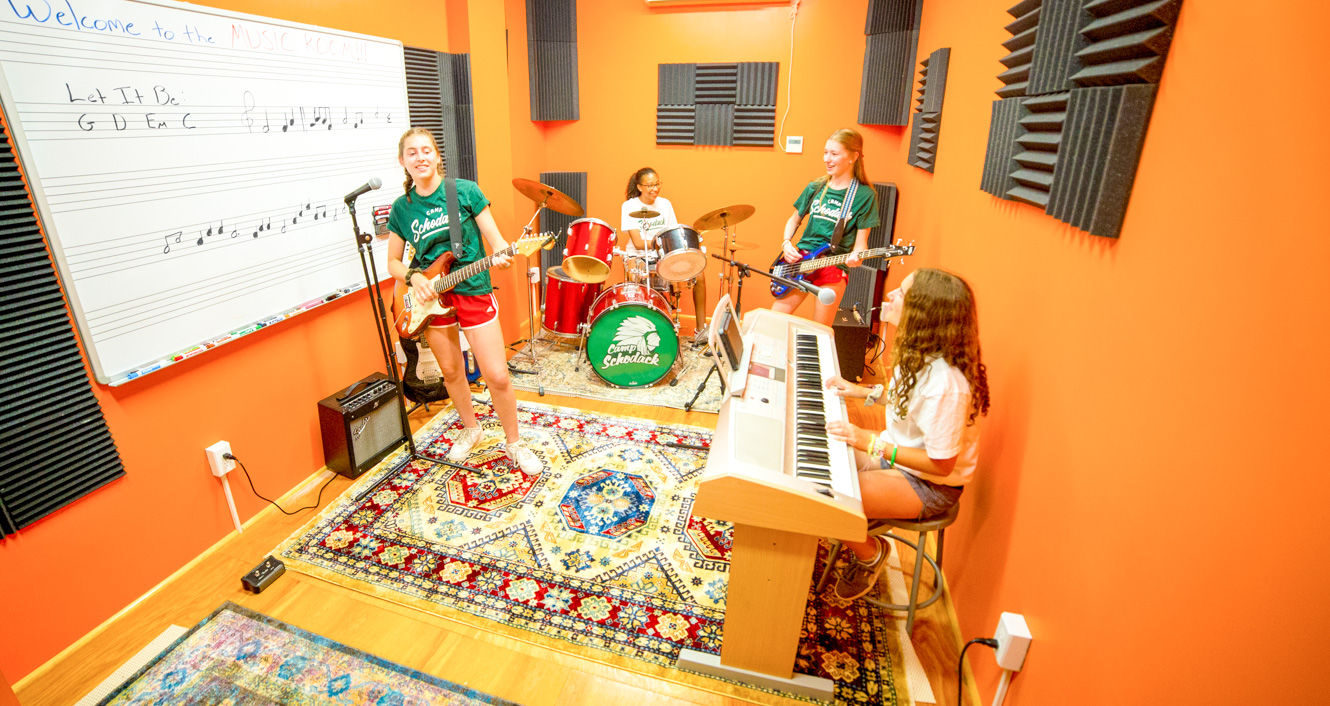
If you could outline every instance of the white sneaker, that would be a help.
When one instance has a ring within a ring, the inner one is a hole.
[[[535,454],[527,446],[523,440],[506,444],[506,453],[508,458],[519,466],[522,472],[529,476],[537,476],[543,472],[543,465]]]
[[[480,442],[484,435],[484,430],[479,426],[474,427],[466,427],[459,433],[445,459],[455,463],[461,463],[469,456],[472,449]]]

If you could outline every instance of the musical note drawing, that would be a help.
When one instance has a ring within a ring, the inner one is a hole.
[[[353,128],[357,128],[364,123],[364,115],[363,111],[357,111],[356,115],[357,117],[357,122],[353,126]]]
[[[343,126],[348,123],[349,112],[348,108],[344,107],[344,116],[342,122]]]
[[[242,112],[242,119],[249,132],[252,132],[254,122],[252,118],[249,114],[255,107],[255,100],[253,94],[249,91],[244,91],[243,96],[244,109]]]
[[[294,110],[290,113],[283,111],[283,117],[287,120],[282,126],[282,131],[287,132],[290,127],[294,126],[295,122],[294,115]]]
[[[265,108],[265,121],[262,130],[262,132],[266,134],[270,131],[270,121],[268,112]]]
[[[327,205],[322,204],[316,208],[321,212],[322,217],[327,218]],[[314,216],[314,220],[318,220],[320,217],[320,213],[316,212]]]
[[[170,251],[171,238],[174,237],[177,244],[181,241],[182,231],[177,231],[177,232],[163,237],[165,240],[165,245],[163,249],[163,254],[168,254]]]

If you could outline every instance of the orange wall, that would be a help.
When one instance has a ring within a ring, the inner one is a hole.
[[[1330,575],[1319,561],[1330,545],[1326,521],[1299,499],[1326,499],[1329,482],[1310,439],[1324,424],[1315,411],[1330,389],[1316,363],[1327,359],[1327,229],[1310,208],[1326,191],[1330,150],[1319,126],[1330,105],[1322,88],[1329,65],[1318,34],[1329,13],[1306,0],[1263,13],[1235,0],[1185,3],[1120,243],[1085,235],[1027,206],[998,200],[978,190],[1010,3],[927,0],[918,58],[946,45],[952,52],[936,175],[906,166],[907,129],[864,126],[868,173],[900,186],[899,236],[917,241],[920,253],[890,277],[894,285],[910,268],[932,264],[960,272],[978,288],[994,408],[985,423],[982,471],[950,536],[947,566],[965,638],[991,635],[1001,610],[1024,613],[1037,639],[1008,699],[1016,704],[1310,701],[1314,630],[1330,623],[1321,585]],[[806,154],[795,156],[764,148],[658,147],[653,143],[657,63],[780,60],[779,123],[787,96],[789,23],[787,7],[649,10],[640,1],[582,0],[579,4],[580,121],[544,124],[544,169],[589,171],[588,214],[615,222],[626,176],[642,164],[656,167],[682,221],[727,204],[754,204],[758,214],[740,226],[741,239],[762,245],[739,258],[769,263],[801,184],[820,173],[821,143],[834,128],[856,125],[866,0],[804,0],[796,28],[792,109],[783,132],[806,137]],[[973,659],[986,703],[998,682],[992,657],[980,651]],[[745,293],[745,309],[770,302],[757,278]],[[1288,490],[1262,488],[1259,478],[1297,476]],[[1238,49],[1245,37],[1259,37],[1271,54]],[[525,83],[514,54],[514,93]]]
[[[947,567],[965,638],[990,635],[1002,610],[1024,613],[1036,638],[1024,671],[1013,683],[1008,704],[1312,702],[1317,630],[1330,622],[1322,590],[1330,531],[1315,509],[1330,493],[1313,441],[1324,424],[1316,413],[1330,386],[1316,364],[1330,356],[1326,335],[1330,244],[1309,206],[1326,192],[1330,150],[1318,124],[1330,108],[1321,85],[1329,67],[1318,35],[1330,12],[1304,0],[1263,15],[1234,0],[1191,1],[1182,12],[1120,243],[1087,236],[1023,205],[998,200],[978,190],[1008,4],[928,0],[918,53],[953,48],[936,175],[905,166],[906,128],[864,127],[869,175],[900,187],[898,233],[921,247],[906,269],[935,264],[965,275],[978,290],[994,407],[984,426],[983,466],[948,540]],[[482,185],[511,234],[533,211],[505,182],[552,170],[589,171],[588,215],[615,222],[626,176],[643,163],[657,167],[682,220],[737,202],[758,207],[739,235],[763,246],[740,257],[769,262],[800,186],[821,172],[820,144],[835,127],[855,126],[866,0],[804,0],[796,31],[793,98],[785,134],[804,135],[808,149],[798,157],[765,148],[658,147],[653,143],[657,63],[780,60],[779,122],[787,96],[789,19],[786,8],[650,10],[635,0],[580,0],[578,9],[581,121],[533,124],[528,120],[524,3],[466,0],[466,30],[445,23],[441,3],[413,4],[427,22],[387,16],[362,2],[263,4],[233,0],[223,6],[388,37],[445,51],[462,37],[472,48]],[[0,591],[19,598],[0,606],[0,671],[23,675],[229,531],[225,506],[198,449],[224,436],[262,477],[262,486],[288,489],[321,464],[313,401],[378,366],[364,294],[132,385],[99,392],[131,475],[0,546]],[[997,682],[992,657],[972,655],[986,704]],[[766,304],[765,284],[755,278],[745,292],[745,309]],[[525,308],[504,300],[510,341]],[[1244,49],[1243,37],[1260,37],[1270,56]],[[506,66],[500,60],[498,21],[508,27]],[[259,510],[258,502],[238,491],[243,518]],[[506,109],[508,134],[489,125]],[[512,298],[516,275],[497,280]],[[232,400],[235,390],[252,390],[258,399]],[[1286,476],[1288,489],[1265,487]]]
[[[234,530],[219,483],[208,473],[203,447],[225,438],[248,467],[260,491],[273,498],[293,488],[324,464],[315,402],[383,366],[367,296],[360,292],[118,389],[94,385],[128,475],[0,543],[0,626],[0,672],[21,678]],[[508,195],[507,68],[502,49],[503,13],[486,10],[483,1],[450,27],[443,4],[424,0],[396,4],[391,14],[359,0],[338,2],[218,0],[216,7],[396,39],[409,44],[448,52],[450,31],[465,41],[470,34],[484,39],[473,56],[473,76],[477,86],[477,121],[483,188],[495,197],[495,211],[501,227],[510,230],[512,205]],[[240,475],[230,478],[242,522],[263,508]],[[502,296],[513,297],[516,275],[496,277]],[[505,327],[514,331],[518,313],[503,299]]]

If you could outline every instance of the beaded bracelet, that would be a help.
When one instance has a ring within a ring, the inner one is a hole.
[[[411,280],[414,274],[421,273],[423,274],[423,271],[417,268],[409,268],[405,276],[405,282],[409,287],[411,284]]]

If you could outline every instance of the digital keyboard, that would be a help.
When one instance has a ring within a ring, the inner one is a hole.
[[[686,650],[678,659],[682,668],[751,681],[753,671],[777,680],[772,686],[829,698],[831,682],[792,673],[819,537],[864,541],[867,531],[852,448],[828,437],[824,426],[830,421],[848,419],[844,399],[823,388],[826,379],[840,370],[832,329],[807,320],[762,309],[744,316],[743,353],[738,369],[730,373],[727,391],[737,391],[722,403],[706,466],[693,504],[693,515],[734,523],[725,623],[720,658]]]

